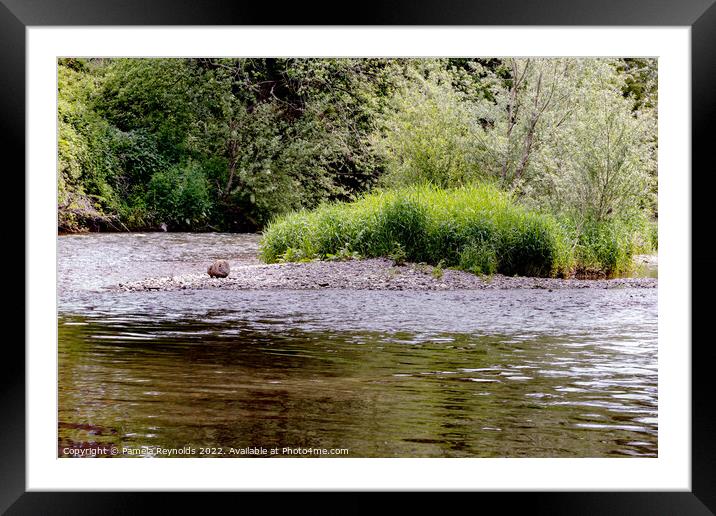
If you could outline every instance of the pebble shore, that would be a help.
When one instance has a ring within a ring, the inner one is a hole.
[[[316,261],[303,263],[259,264],[231,263],[231,270],[228,278],[211,278],[205,271],[179,276],[151,278],[133,282],[121,283],[111,289],[123,291],[167,291],[208,289],[245,290],[306,290],[329,289],[366,290],[464,290],[545,289],[549,290],[594,288],[599,289],[628,288],[657,288],[657,278],[575,279],[519,277],[510,277],[498,274],[491,276],[479,276],[467,272],[446,269],[438,272],[430,265],[408,263],[401,266],[395,265],[391,260],[378,258],[346,261]]]

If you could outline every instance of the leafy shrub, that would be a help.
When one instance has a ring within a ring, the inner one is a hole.
[[[393,242],[393,250],[388,254],[388,258],[390,258],[396,266],[401,266],[405,265],[407,255],[404,248],[402,244],[398,242]]]
[[[351,251],[348,245],[344,245],[336,254],[327,253],[324,259],[331,261],[344,261],[357,260],[361,258],[359,254],[355,251]]]
[[[480,177],[479,168],[474,161],[475,151],[480,146],[478,118],[471,104],[464,102],[463,95],[453,89],[447,76],[439,73],[437,78],[425,79],[418,72],[396,92],[384,119],[382,131],[375,141],[377,148],[382,151],[388,173],[381,179],[384,184],[390,186],[402,186],[428,183],[442,187],[453,187],[466,184]]]
[[[440,280],[443,277],[445,264],[444,260],[442,260],[436,265],[435,265],[431,272],[432,276],[436,279]]]
[[[175,166],[163,171],[155,172],[150,180],[147,192],[147,203],[157,222],[166,224],[181,228],[189,228],[207,219],[211,208],[211,201],[209,195],[207,182],[200,167],[192,162],[184,166]]]

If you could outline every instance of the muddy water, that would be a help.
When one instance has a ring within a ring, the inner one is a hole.
[[[612,289],[421,292],[317,290],[313,291],[235,291],[117,292],[104,290],[107,285],[154,276],[198,272],[214,257],[255,263],[256,235],[178,234],[94,234],[58,238],[59,375],[58,454],[113,456],[207,456],[218,457],[279,456],[319,456],[329,452],[351,457],[597,457],[657,455],[657,289]]]

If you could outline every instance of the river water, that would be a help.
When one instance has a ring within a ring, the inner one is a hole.
[[[322,290],[130,292],[109,291],[106,287],[131,280],[204,271],[213,258],[256,264],[257,235],[151,233],[67,235],[58,238],[58,456],[71,456],[110,448],[119,456],[206,456],[217,457],[282,456],[415,457],[604,457],[657,455],[657,289],[491,290],[436,292]]]

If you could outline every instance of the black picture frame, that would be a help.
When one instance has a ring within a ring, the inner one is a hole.
[[[714,288],[713,272],[716,262],[710,248],[710,196],[714,191],[712,120],[716,120],[716,0],[682,0],[673,3],[660,0],[554,0],[549,3],[520,0],[500,2],[413,0],[387,2],[363,1],[351,12],[340,14],[334,7],[299,2],[279,7],[267,2],[242,2],[165,0],[0,0],[0,132],[4,148],[19,159],[12,169],[6,165],[5,181],[15,180],[12,192],[26,192],[24,175],[14,171],[25,170],[25,29],[31,26],[98,25],[346,25],[410,25],[687,26],[691,27],[692,113],[692,271],[699,272],[699,282],[691,281],[692,342],[675,342],[668,345],[691,346],[692,368],[692,487],[691,492],[480,493],[480,497],[509,498],[509,504],[529,504],[529,512],[556,514],[714,514],[716,510],[716,429],[710,367],[716,357],[706,324],[711,311],[710,294]],[[0,447],[0,510],[12,514],[134,514],[143,510],[152,499],[159,500],[165,513],[174,508],[191,509],[195,499],[186,494],[42,492],[25,492],[25,354],[17,339],[6,338],[1,380],[2,416]],[[257,496],[237,493],[222,496],[250,498]],[[32,307],[24,305],[23,316]],[[689,179],[688,171],[684,171],[684,181]]]

